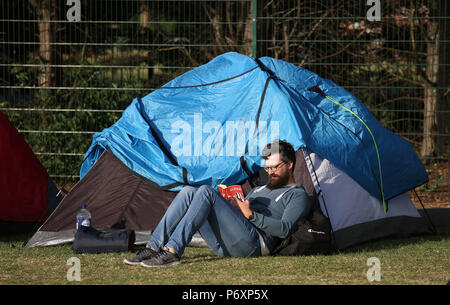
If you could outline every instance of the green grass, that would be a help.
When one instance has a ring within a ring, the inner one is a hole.
[[[238,258],[221,258],[214,255],[210,249],[188,247],[182,259],[182,264],[166,268],[150,269],[139,266],[129,266],[122,263],[124,258],[133,256],[135,252],[104,254],[74,254],[70,244],[48,247],[22,248],[22,244],[25,239],[23,235],[0,236],[0,284],[132,284],[183,284],[192,285],[201,284],[222,285],[229,284],[258,285],[337,284],[447,284],[450,280],[450,230],[443,230],[437,235],[430,235],[405,238],[394,238],[367,243],[348,249],[337,254],[324,256]],[[381,264],[381,282],[368,282],[366,275],[368,268],[366,260],[371,257],[377,257]],[[72,266],[67,264],[67,260],[72,257],[79,258],[81,265],[81,281],[67,281],[67,273]]]

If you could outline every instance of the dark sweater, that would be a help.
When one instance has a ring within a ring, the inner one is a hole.
[[[280,241],[288,236],[295,228],[296,222],[302,217],[306,217],[309,213],[311,209],[311,204],[307,195],[302,185],[298,184],[291,184],[284,187],[271,190],[265,186],[253,188],[246,198],[250,203],[250,208],[253,212],[254,217],[250,220],[259,230],[263,238],[266,245],[271,252],[277,246]]]

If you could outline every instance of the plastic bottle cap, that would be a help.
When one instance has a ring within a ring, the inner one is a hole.
[[[82,207],[84,209],[86,209],[86,204],[82,204],[81,208]]]

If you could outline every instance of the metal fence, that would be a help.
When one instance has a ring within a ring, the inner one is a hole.
[[[79,170],[84,154],[91,143],[93,134],[113,124],[134,97],[144,96],[178,75],[204,63],[227,51],[235,51],[255,57],[270,56],[288,61],[308,69],[343,86],[364,102],[385,127],[404,137],[412,144],[426,165],[431,181],[417,190],[427,205],[449,204],[449,104],[449,2],[444,0],[291,0],[281,1],[269,0],[197,1],[147,0],[2,0],[0,14],[0,108],[18,129],[46,168],[52,179],[61,184],[79,179]]]

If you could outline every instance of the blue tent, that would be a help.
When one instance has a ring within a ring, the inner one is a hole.
[[[328,160],[356,181],[372,195],[383,202],[428,181],[428,177],[423,165],[408,142],[383,127],[364,105],[352,94],[331,81],[322,78],[312,72],[281,60],[265,57],[256,59],[232,52],[217,57],[206,64],[185,73],[142,98],[135,98],[115,124],[94,135],[92,144],[85,155],[80,174],[82,178],[98,159],[104,150],[108,150],[133,171],[149,179],[165,189],[178,190],[184,185],[208,185],[215,187],[219,184],[236,184],[257,172],[262,164],[260,153],[263,146],[278,137],[292,143],[295,149],[306,147]]]

